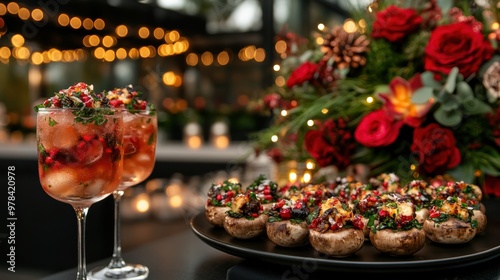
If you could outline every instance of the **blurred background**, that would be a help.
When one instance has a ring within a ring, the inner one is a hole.
[[[365,1],[321,0],[75,0],[5,1],[0,2],[0,159],[4,172],[10,165],[16,169],[16,258],[18,271],[39,276],[74,267],[76,263],[76,225],[74,213],[68,205],[53,200],[44,193],[38,181],[34,132],[34,105],[58,91],[79,82],[93,84],[96,92],[131,85],[146,94],[148,101],[154,103],[159,113],[159,138],[155,170],[148,181],[141,185],[130,189],[123,206],[124,218],[123,246],[125,250],[169,232],[167,221],[187,217],[203,208],[205,193],[211,182],[232,177],[243,179],[263,171],[269,172],[269,161],[256,159],[249,145],[249,135],[269,126],[270,116],[262,113],[253,102],[263,96],[264,90],[274,84],[283,85],[284,79],[276,75],[274,66],[286,56],[290,33],[308,38],[320,23],[330,27],[348,19],[351,5],[363,5]],[[110,257],[112,252],[112,198],[93,205],[89,213],[87,235],[87,258],[88,262]],[[1,254],[5,258],[7,233],[5,228],[0,231]],[[127,239],[127,227],[137,235]],[[152,219],[157,222],[147,227],[143,223]],[[6,201],[7,192],[2,191],[2,201]],[[3,208],[0,218],[6,214]]]

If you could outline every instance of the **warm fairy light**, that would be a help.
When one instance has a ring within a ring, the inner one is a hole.
[[[29,59],[30,53],[29,49],[23,46],[22,47],[16,48],[13,51],[14,58],[15,57],[19,59],[24,60]]]
[[[224,149],[228,147],[229,145],[229,140],[228,136],[224,135],[217,135],[219,136],[214,136],[213,140],[213,144],[215,148],[220,149]]]
[[[107,35],[103,37],[102,42],[103,46],[107,48],[109,48],[115,44],[116,43],[116,39],[114,37]]]
[[[7,11],[7,9],[5,5],[6,4],[0,3],[0,16],[3,15],[5,15]]]
[[[36,65],[39,65],[43,63],[43,57],[42,53],[38,52],[34,52],[31,57],[31,62]]]
[[[173,85],[175,81],[175,73],[171,71],[166,71],[162,76],[162,80],[165,85]]]
[[[410,165],[410,170],[414,171],[415,169],[416,171],[416,166],[413,164]]]
[[[373,103],[374,99],[374,98],[370,96],[371,97],[367,97],[366,102],[370,104]]]
[[[279,138],[278,137],[277,135],[273,135],[272,137],[271,135],[271,141],[275,143],[277,142]]]
[[[171,197],[176,195],[180,194],[182,190],[181,186],[177,183],[172,183],[167,186],[165,190],[166,195]]]
[[[171,207],[174,208],[178,208],[182,206],[183,202],[183,200],[181,196],[180,195],[176,195],[171,197],[170,196],[169,202]]]
[[[150,207],[150,204],[149,197],[146,193],[142,193],[138,195],[137,196],[134,200],[134,205],[136,210],[140,213],[144,213],[148,211]]]
[[[108,62],[111,62],[115,60],[115,52],[112,50],[106,50],[105,54],[104,55],[104,60]]]
[[[170,42],[175,42],[180,39],[180,33],[178,31],[174,30],[170,32],[165,36],[169,35],[168,36],[169,41],[170,39]]]
[[[128,52],[128,57],[132,59],[138,59],[140,55],[139,56],[139,52],[138,49],[134,48],[131,48]]]
[[[213,63],[213,54],[207,51],[201,55],[201,61],[203,65],[207,66]]]
[[[217,61],[219,64],[220,65],[227,65],[229,61],[229,55],[227,51],[221,51],[217,56]]]
[[[30,11],[26,8],[22,7],[24,8],[20,8],[18,12],[18,17],[23,20],[27,20],[30,16]]]
[[[314,169],[315,167],[315,165],[314,161],[310,160],[307,160],[306,163],[306,168],[310,170]]]
[[[303,176],[302,180],[304,183],[308,183],[310,182],[312,177],[310,173],[309,172],[305,172]]]
[[[187,139],[187,146],[192,149],[196,149],[200,148],[202,144],[202,140],[200,136],[195,135],[193,136],[188,136]]]
[[[353,33],[357,31],[357,27],[355,23],[352,19],[347,19],[344,23],[343,27],[346,32],[349,33]]]
[[[482,175],[482,171],[480,170],[475,170],[474,173],[475,178],[476,177],[480,177]]]
[[[89,43],[91,46],[95,46],[99,45],[100,41],[101,41],[99,37],[96,35],[91,35],[89,38]]]
[[[295,170],[291,170],[289,173],[289,181],[293,183],[296,182],[298,177],[296,172]]]
[[[277,78],[276,76],[275,83],[276,85],[280,87],[284,86],[286,83],[286,81],[284,77],[282,76],[278,76]]]
[[[358,22],[358,25],[362,28],[366,28],[366,21],[364,19],[360,19]]]
[[[145,39],[149,37],[150,33],[149,29],[146,27],[142,27],[138,30],[138,34],[140,38]]]
[[[89,18],[85,18],[82,23],[83,27],[87,30],[91,30],[94,26],[94,25],[93,21]]]
[[[492,22],[491,28],[492,30],[496,30],[499,29],[500,25],[498,22],[494,22],[493,24]]]
[[[314,125],[314,121],[312,120],[308,120],[307,123],[308,126],[311,127]]]
[[[276,52],[281,54],[286,52],[287,48],[287,44],[286,41],[282,40],[280,40],[276,42],[275,47]]]
[[[149,48],[144,46],[139,49],[139,53],[140,57],[145,58],[149,57],[151,53]]]
[[[58,16],[58,22],[61,26],[65,26],[69,25],[70,19],[68,15],[63,13]]]
[[[94,21],[94,25],[95,29],[100,30],[104,29],[105,25],[104,19],[103,21],[101,18],[99,18]]]
[[[115,33],[120,37],[125,37],[128,33],[128,28],[124,25],[120,25],[115,28]]]
[[[94,50],[94,57],[98,59],[103,59],[105,55],[105,51],[104,48],[100,47],[99,47]]]
[[[186,56],[186,63],[191,66],[195,66],[197,65],[199,60],[198,55],[194,53],[191,53]]]
[[[70,26],[74,29],[79,29],[81,27],[82,23],[81,19],[77,17],[72,17],[74,18],[71,18],[70,22]]]
[[[323,23],[319,23],[317,27],[319,29],[317,30],[323,31],[325,29],[325,25]]]
[[[4,46],[0,48],[0,58],[3,59],[7,59],[11,56],[11,52],[10,48]]]
[[[326,108],[323,108],[321,111],[321,113],[326,114],[330,111]]]
[[[285,117],[286,115],[287,117],[288,112],[287,114],[287,110],[283,110],[280,112],[281,116]]]
[[[19,10],[19,6],[18,4],[14,2],[9,2],[11,3],[7,4],[7,9],[9,13],[13,14],[17,14]]]
[[[259,48],[255,50],[254,56],[254,60],[257,62],[263,62],[265,60],[266,54],[264,49],[263,48]]]
[[[165,34],[164,30],[162,28],[158,27],[156,28],[155,28],[153,32],[153,36],[158,40],[163,39]]]
[[[318,45],[322,45],[324,43],[324,39],[321,37],[317,37],[315,40],[316,44]]]
[[[22,35],[18,34],[17,34],[13,36],[12,35],[11,42],[14,47],[20,47],[24,45],[25,41],[24,37]]]
[[[116,52],[116,57],[121,60],[125,59],[127,56],[127,51],[123,48],[119,48]]]
[[[275,64],[273,67],[273,70],[276,71],[276,72],[280,70],[281,68],[279,64]]]

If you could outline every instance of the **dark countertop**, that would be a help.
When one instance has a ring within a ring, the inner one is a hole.
[[[189,218],[174,221],[164,222],[159,226],[147,229],[147,223],[139,222],[135,226],[125,225],[127,247],[134,247],[124,254],[125,261],[136,262],[147,265],[150,269],[150,279],[188,280],[193,279],[213,280],[217,279],[238,280],[252,279],[266,280],[289,279],[320,279],[344,277],[373,277],[373,274],[358,272],[343,272],[321,271],[312,267],[305,267],[293,264],[287,265],[269,263],[256,260],[246,260],[223,252],[213,248],[201,241],[193,232],[189,224]],[[434,279],[447,280],[475,279],[496,280],[500,279],[500,255],[490,260],[458,269],[448,270],[444,266],[442,271],[424,272],[412,272],[411,277],[424,278],[428,280]],[[42,278],[42,280],[63,280],[75,278],[76,269],[71,269]],[[156,239],[145,244],[133,244],[134,235],[140,238],[141,233],[156,235]],[[489,213],[500,213],[500,200],[496,200],[493,204],[488,205]],[[109,259],[88,264],[87,269],[108,263]],[[396,279],[400,277],[409,278],[409,273],[403,274],[390,274],[391,278]]]

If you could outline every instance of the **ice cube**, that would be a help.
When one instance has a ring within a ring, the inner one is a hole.
[[[147,154],[141,154],[136,157],[136,161],[139,163],[147,163],[151,161],[152,160],[151,157]]]
[[[77,145],[78,143],[79,136],[76,130],[73,126],[64,126],[59,129],[57,129],[53,130],[52,139],[52,144],[56,147],[63,149],[69,149],[72,147]]]
[[[129,141],[125,140],[124,143],[123,148],[124,146],[124,155],[128,155],[133,154],[137,151],[137,149],[133,143]]]
[[[42,185],[51,193],[57,196],[66,196],[70,195],[79,184],[78,176],[77,175],[76,170],[69,168],[62,168],[57,170],[51,170],[45,173],[45,175],[41,181]]]
[[[84,145],[74,151],[75,155],[76,160],[79,162],[83,165],[89,165],[97,161],[102,157],[103,151],[103,145],[99,140],[95,139],[92,139],[88,142],[82,142],[84,141],[80,142],[85,144]]]
[[[105,186],[106,182],[104,180],[100,179],[95,179],[88,183],[89,184],[84,187],[85,188],[84,192],[86,197],[93,197],[98,195]]]

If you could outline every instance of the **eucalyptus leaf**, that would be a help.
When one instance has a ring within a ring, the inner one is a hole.
[[[429,87],[422,87],[414,92],[411,99],[412,103],[423,104],[429,101],[429,99],[433,98],[434,96],[433,92],[433,88]]]
[[[457,78],[459,72],[457,67],[453,67],[448,76],[445,84],[444,88],[447,93],[452,93],[455,91]]]
[[[481,114],[485,114],[492,111],[492,109],[488,104],[477,99],[474,99],[463,103],[463,107],[465,111],[466,112],[472,115]]]
[[[462,103],[470,101],[474,99],[474,94],[472,89],[468,83],[462,81],[457,84],[457,96],[458,98]]]
[[[447,95],[445,96],[447,97],[440,101],[441,105],[440,107],[447,112],[459,109],[460,105],[460,103],[458,99],[455,95]]]
[[[421,74],[421,79],[424,86],[426,86],[436,88],[440,88],[441,86],[441,84],[434,79],[434,73],[430,71],[426,71]]]
[[[450,127],[457,125],[461,122],[462,118],[462,113],[461,113],[457,110],[446,112],[441,105],[434,113],[434,117],[436,121],[445,126]]]
[[[453,169],[448,172],[449,175],[457,181],[472,182],[474,181],[474,167],[466,162],[462,162],[462,164]]]

